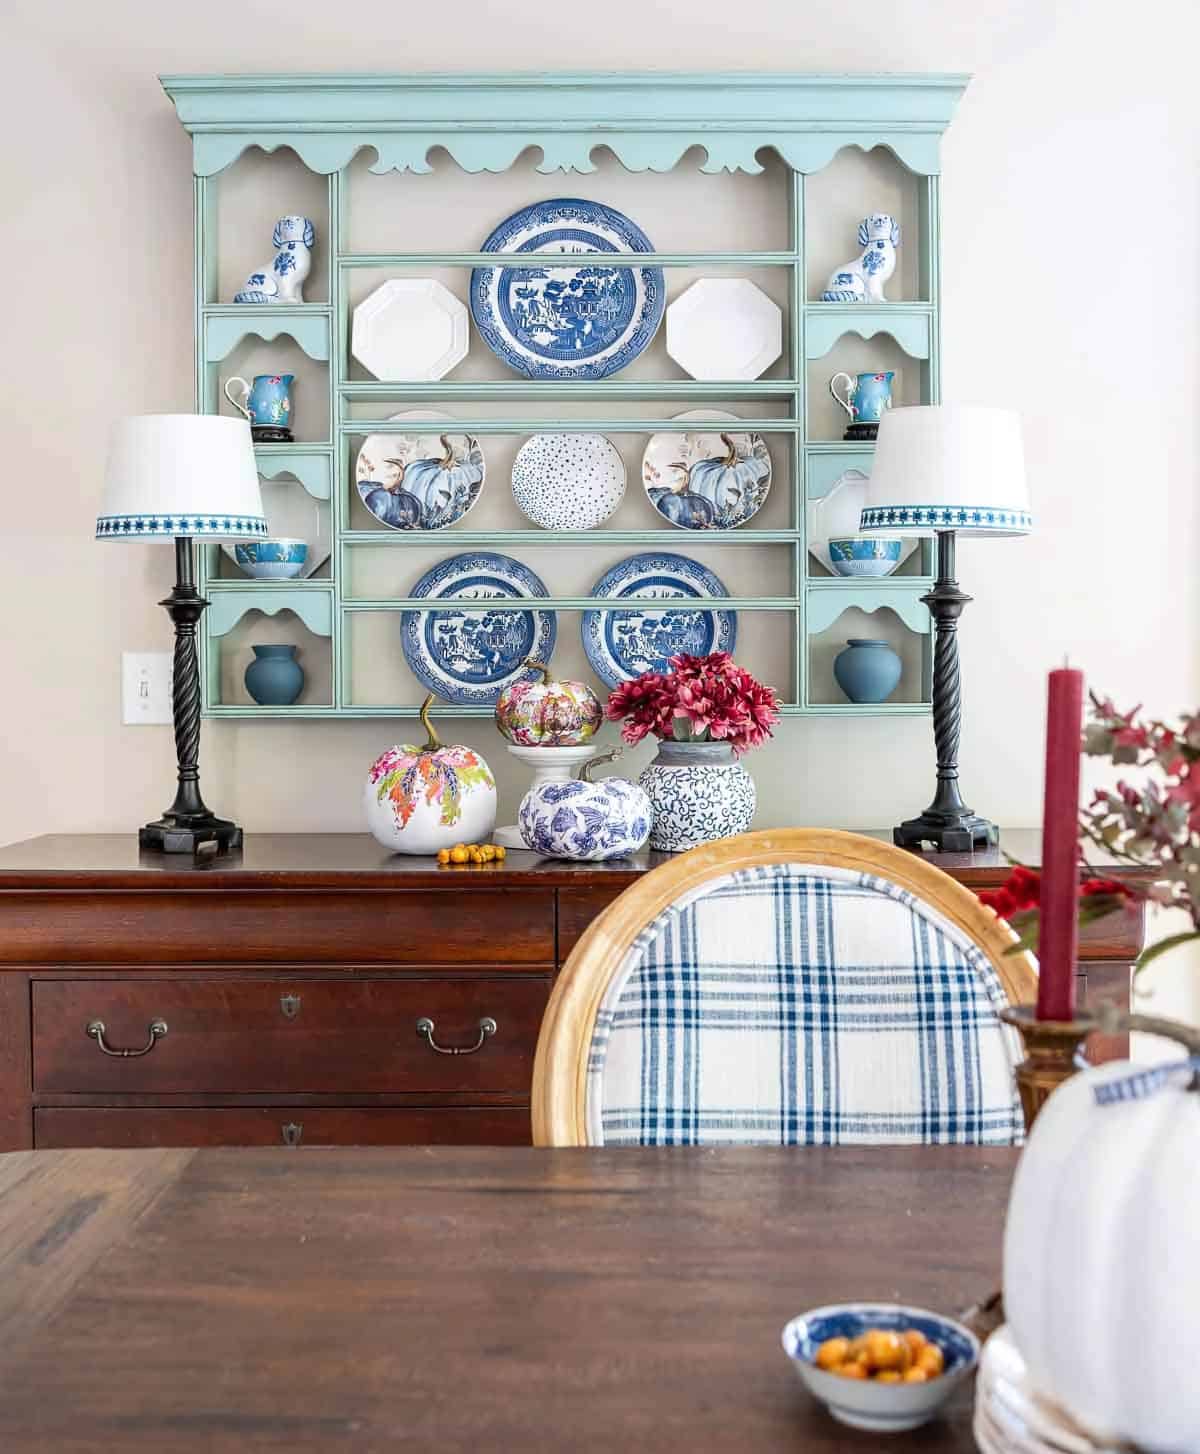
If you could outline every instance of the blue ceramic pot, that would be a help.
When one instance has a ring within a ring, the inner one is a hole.
[[[835,658],[833,670],[836,681],[851,701],[857,703],[882,703],[889,697],[898,685],[902,671],[901,658],[886,641],[870,639],[849,639],[846,648]]]
[[[305,673],[295,658],[297,648],[293,645],[272,644],[251,646],[256,658],[247,669],[244,678],[247,691],[257,704],[268,706],[287,706],[295,702],[304,686]]]

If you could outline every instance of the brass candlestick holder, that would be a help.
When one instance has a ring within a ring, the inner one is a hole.
[[[1076,1072],[1076,1055],[1089,1034],[1101,1027],[1096,1017],[1078,1016],[1070,1021],[1038,1021],[1034,1005],[1010,1006],[1000,1011],[1000,1018],[1021,1033],[1027,1058],[1016,1068],[1016,1078],[1028,1133],[1042,1106],[1054,1090]]]

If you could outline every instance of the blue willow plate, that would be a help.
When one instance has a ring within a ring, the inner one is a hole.
[[[533,263],[528,267],[478,267],[472,271],[469,304],[476,328],[493,352],[514,370],[534,379],[604,378],[627,366],[650,344],[663,318],[666,287],[661,267],[551,267]],[[645,233],[625,215],[602,204],[578,198],[556,198],[536,203],[510,216],[495,229],[480,248],[483,252],[555,254],[654,251]]]
[[[503,687],[522,675],[524,661],[531,656],[548,664],[557,637],[554,611],[474,610],[459,609],[403,611],[401,618],[402,647],[409,667],[421,684],[448,702],[467,705],[493,704]],[[534,572],[511,557],[491,552],[465,552],[442,561],[423,575],[410,593],[414,597],[481,601],[497,598],[547,597],[546,586]]]
[[[594,673],[610,688],[648,671],[666,671],[670,656],[680,653],[699,655],[734,649],[737,631],[736,611],[704,611],[689,604],[661,609],[596,609],[583,612],[581,630],[584,649]],[[728,596],[728,591],[715,573],[691,558],[671,552],[644,552],[626,558],[603,575],[589,592],[593,597],[612,598],[628,597],[646,601],[691,600]]]

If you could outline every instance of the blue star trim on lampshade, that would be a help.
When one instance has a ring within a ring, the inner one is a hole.
[[[890,526],[926,526],[932,529],[984,531],[1027,532],[1032,529],[1032,514],[1028,511],[989,506],[948,506],[893,505],[866,508],[862,511],[860,530],[884,529]]]
[[[168,516],[148,514],[103,515],[97,519],[96,538],[173,538],[182,536],[225,539],[233,535],[243,538],[266,538],[270,535],[267,521],[262,517],[228,515],[219,517],[185,516]]]

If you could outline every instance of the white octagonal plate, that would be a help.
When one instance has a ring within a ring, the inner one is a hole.
[[[668,355],[695,379],[705,381],[748,381],[758,378],[782,353],[782,310],[755,284],[744,278],[702,278],[693,283],[666,311],[666,344]]]
[[[468,311],[463,303],[435,279],[391,279],[380,286],[354,309],[351,348],[353,356],[378,379],[389,381],[427,381],[441,379],[467,355],[469,344]]]

